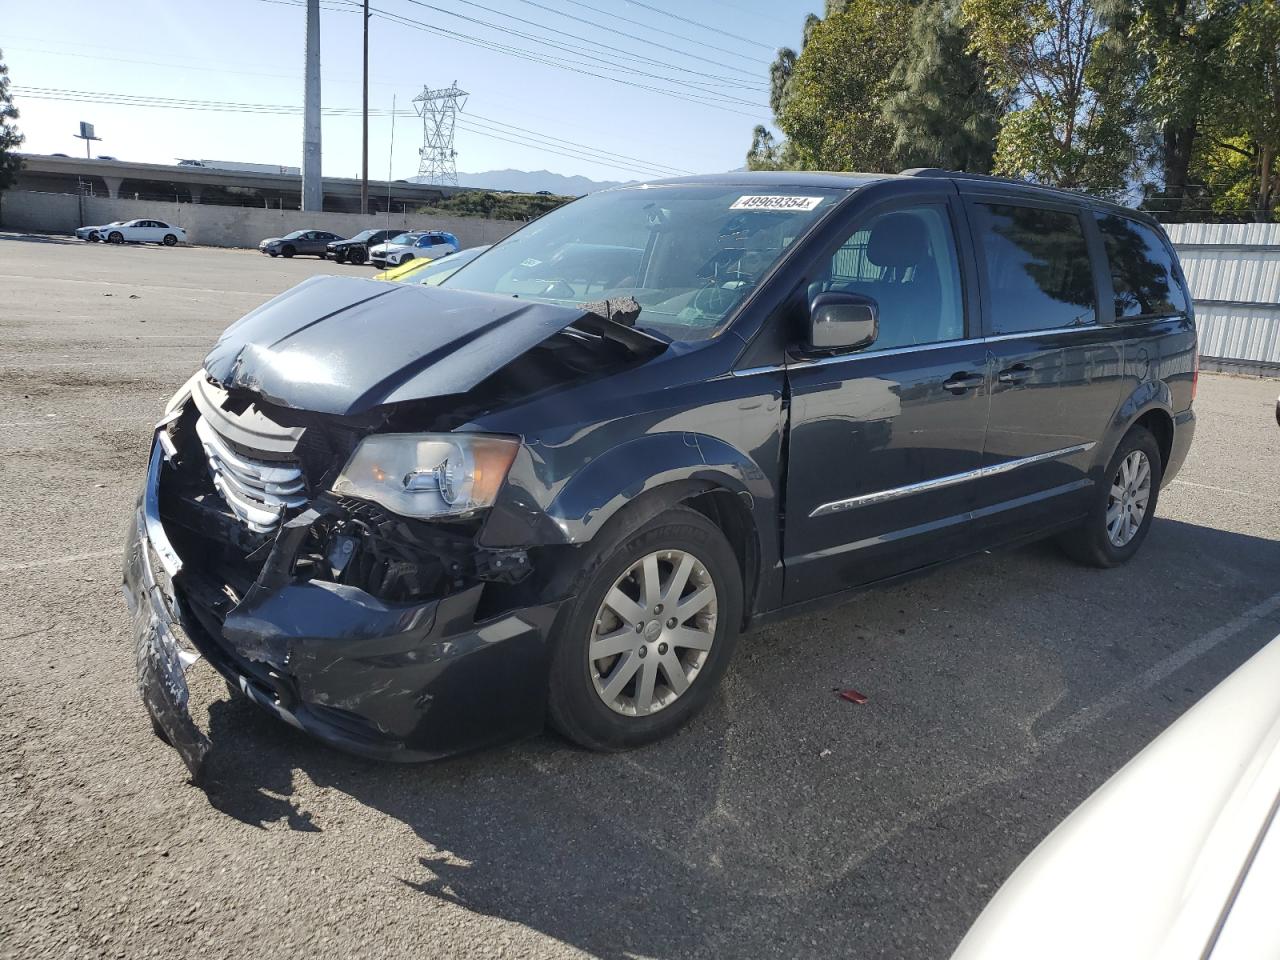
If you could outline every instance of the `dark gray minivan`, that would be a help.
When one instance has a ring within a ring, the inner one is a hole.
[[[1149,216],[1081,195],[931,169],[900,176],[738,173],[629,186],[590,195],[529,224],[434,287],[315,277],[255,310],[226,331],[159,422],[147,480],[128,538],[124,583],[134,620],[141,691],[157,728],[198,776],[210,741],[187,714],[184,670],[203,657],[240,693],[287,722],[347,751],[401,761],[434,758],[529,733],[549,721],[574,741],[597,750],[630,747],[670,733],[708,701],[742,631],[976,551],[1056,535],[1075,558],[1102,567],[1130,560],[1147,535],[1160,491],[1183,463],[1194,429],[1197,340],[1184,278],[1163,230]]]

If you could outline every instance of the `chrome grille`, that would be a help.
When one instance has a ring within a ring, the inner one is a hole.
[[[214,485],[234,514],[250,529],[263,533],[272,532],[279,524],[285,510],[306,504],[305,481],[300,467],[293,461],[271,461],[248,456],[235,450],[202,415],[196,422],[196,430],[206,456]]]

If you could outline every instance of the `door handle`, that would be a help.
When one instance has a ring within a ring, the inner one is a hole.
[[[955,373],[946,381],[942,384],[943,388],[957,395],[964,394],[967,390],[980,386],[985,380],[984,375],[975,373],[961,371]]]
[[[1031,377],[1034,371],[1031,367],[1024,363],[1018,363],[999,372],[997,376],[998,383],[1016,385],[1024,382]]]

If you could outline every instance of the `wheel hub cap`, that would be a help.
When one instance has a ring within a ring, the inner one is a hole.
[[[1124,547],[1134,539],[1146,516],[1151,490],[1151,472],[1149,460],[1142,450],[1134,450],[1126,456],[1112,482],[1107,504],[1106,525],[1109,540],[1115,547]]]
[[[594,690],[611,710],[627,716],[646,716],[669,706],[688,689],[704,665],[715,636],[718,605],[715,585],[704,564],[691,554],[680,550],[662,550],[639,559],[614,582],[597,612],[587,653]]]

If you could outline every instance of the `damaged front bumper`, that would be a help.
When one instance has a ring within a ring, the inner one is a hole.
[[[188,598],[211,588],[175,551],[161,521],[159,491],[167,453],[158,438],[151,455],[147,483],[126,539],[122,588],[131,613],[141,696],[158,732],[178,751],[195,781],[200,779],[211,744],[191,718],[185,673],[202,657],[251,701],[293,726],[339,749],[373,758],[408,762],[435,759],[538,732],[544,717],[548,635],[560,602],[524,607],[481,620],[476,617],[484,583],[428,602],[390,603],[349,585],[268,575],[280,565],[268,562],[260,579],[219,625],[197,616]]]

